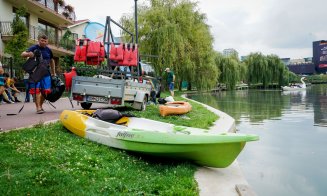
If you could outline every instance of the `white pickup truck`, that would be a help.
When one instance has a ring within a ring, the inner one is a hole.
[[[134,109],[141,110],[145,110],[147,102],[149,98],[151,90],[151,85],[143,82],[141,83],[136,80],[126,79],[128,80],[118,79],[114,79],[107,77],[91,77],[77,76],[73,78],[72,83],[71,98],[81,104],[82,108],[87,109],[91,107],[92,103],[103,103],[108,104],[109,107],[114,107],[123,106],[127,103],[131,104]]]

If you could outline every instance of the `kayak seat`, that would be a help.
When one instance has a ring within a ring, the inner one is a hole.
[[[122,117],[118,120],[114,123],[116,124],[121,125],[123,125],[127,126],[129,121],[129,118],[124,116]]]

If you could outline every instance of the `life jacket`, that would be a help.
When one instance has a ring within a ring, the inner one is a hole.
[[[104,60],[105,55],[104,46],[101,42],[98,42],[90,41],[88,46],[87,51],[86,57],[87,57],[86,61],[88,65],[97,65],[101,64]]]
[[[74,58],[75,63],[76,62],[85,62],[86,60],[86,55],[88,46],[88,42],[91,40],[87,39],[78,39],[76,42]]]
[[[117,46],[119,47],[115,47],[114,43],[111,43],[110,46],[110,54],[109,59],[111,60],[118,61],[122,61],[124,56],[123,45],[122,43]]]
[[[135,48],[131,51],[130,56],[130,60],[128,65],[131,66],[137,66],[138,64],[138,51],[137,44],[135,44],[134,47]],[[132,50],[132,47],[131,48]]]
[[[131,59],[131,48],[128,48],[127,42],[125,45],[124,52],[124,57],[122,62],[119,62],[122,64],[120,65],[129,66],[129,63]]]
[[[87,49],[87,55],[85,55],[89,58],[92,57],[96,57],[100,56],[100,42],[96,42],[90,41]]]
[[[78,75],[77,74],[75,67],[73,67],[70,72],[66,73],[64,73],[65,82],[66,90],[67,91],[69,91],[71,89],[72,83],[72,78]]]

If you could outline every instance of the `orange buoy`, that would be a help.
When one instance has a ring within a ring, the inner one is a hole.
[[[162,105],[159,106],[160,115],[163,116],[178,114],[184,114],[190,111],[191,111],[192,107],[188,102],[180,101],[176,101],[172,102],[167,102],[166,104]]]

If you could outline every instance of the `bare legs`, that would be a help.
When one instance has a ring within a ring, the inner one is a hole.
[[[42,113],[44,112],[42,106],[44,102],[45,98],[43,97],[41,93],[39,93],[35,95],[35,102],[37,113]],[[41,111],[43,112],[40,112]]]

